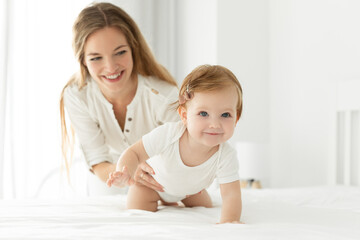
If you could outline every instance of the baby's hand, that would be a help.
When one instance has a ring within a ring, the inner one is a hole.
[[[244,222],[238,221],[230,221],[228,222],[219,222],[215,224],[219,224],[230,223],[233,224],[246,224]]]
[[[128,167],[124,166],[122,171],[117,171],[110,173],[106,183],[110,187],[113,185],[120,188],[134,184],[134,180],[132,179],[130,174],[128,173],[127,168]]]

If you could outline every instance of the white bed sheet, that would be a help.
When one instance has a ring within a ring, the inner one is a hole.
[[[337,239],[341,240],[360,239],[360,187],[319,187],[292,189],[271,189],[253,190],[243,189],[243,209],[242,220],[247,224],[216,224],[220,214],[220,197],[218,192],[210,192],[216,207],[210,209],[204,208],[163,207],[156,213],[137,210],[125,210],[126,196],[122,195],[59,200],[32,200],[0,201],[0,239],[163,239],[239,239],[243,240],[254,239],[322,239],[326,240]]]

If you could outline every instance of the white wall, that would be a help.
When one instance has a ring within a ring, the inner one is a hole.
[[[265,145],[269,144],[270,134],[269,110],[270,112],[269,93],[269,25],[268,21],[269,15],[269,4],[267,0],[248,1],[248,0],[222,0],[218,2],[218,25],[217,48],[218,64],[222,65],[230,69],[237,77],[242,85],[244,105],[242,117],[238,123],[235,133],[230,141],[235,145],[235,142],[249,142],[252,144],[258,144],[262,152]],[[268,186],[270,173],[267,171],[261,171],[264,173],[261,179],[264,186]],[[261,165],[267,170],[271,160],[267,158],[262,161]]]
[[[269,50],[269,34],[268,17],[269,11],[267,0],[258,0],[254,1],[242,0],[222,0],[218,2],[218,27],[217,46],[218,64],[222,65],[232,70],[239,80],[243,88],[244,100],[244,105],[243,114],[232,140],[235,141],[249,141],[265,143],[269,141],[269,108]]]
[[[360,1],[352,0],[281,0],[245,1],[225,0],[218,2],[218,63],[229,67],[239,77],[244,89],[244,116],[234,137],[234,141],[268,142],[271,149],[268,187],[289,187],[329,184],[329,170],[333,153],[334,117],[336,90],[336,82],[360,77]]]
[[[178,59],[177,66],[176,77],[180,85],[186,75],[190,73],[196,66],[203,64],[216,64],[217,18],[216,10],[217,4],[217,0],[183,0],[181,1],[177,1],[177,24],[176,26],[177,30],[176,34],[177,46],[176,58]]]
[[[174,0],[113,0],[113,2],[128,12],[135,20],[153,51],[158,61],[166,67],[175,78],[180,85],[187,74],[200,64],[216,64],[217,60],[217,44],[217,0],[180,0],[182,1]]]
[[[355,0],[344,1],[336,0],[297,1],[273,0],[271,4],[270,14],[271,52],[271,72],[270,76],[271,94],[271,145],[273,150],[272,159],[272,186],[303,186],[323,184],[327,184],[333,149],[330,149],[333,135],[334,116],[336,92],[335,87],[337,81],[342,81],[360,76],[360,14],[360,2]],[[279,171],[280,166],[284,166],[288,171]]]

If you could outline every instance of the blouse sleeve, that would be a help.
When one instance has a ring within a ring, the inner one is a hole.
[[[178,90],[175,86],[171,88],[163,102],[159,105],[158,109],[156,112],[156,121],[158,125],[161,125],[167,122],[176,122],[180,120],[179,114],[178,114],[176,110],[177,106],[178,94]]]
[[[239,173],[238,175],[239,168],[236,150],[231,147],[228,143],[224,143],[223,147],[219,161],[219,164],[217,172],[217,177],[220,184],[223,184],[233,182],[239,180]]]
[[[86,102],[79,97],[78,94],[68,87],[64,93],[64,104],[70,120],[73,127],[80,143],[86,162],[90,169],[94,165],[106,161],[112,162],[112,159],[109,153],[109,148],[105,142],[105,138],[96,120],[91,117]]]

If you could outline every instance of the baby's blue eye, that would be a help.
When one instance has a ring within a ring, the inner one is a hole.
[[[230,113],[224,113],[220,116],[227,118],[231,116]]]
[[[204,111],[203,111],[199,113],[199,115],[204,117],[208,116],[208,113]]]

